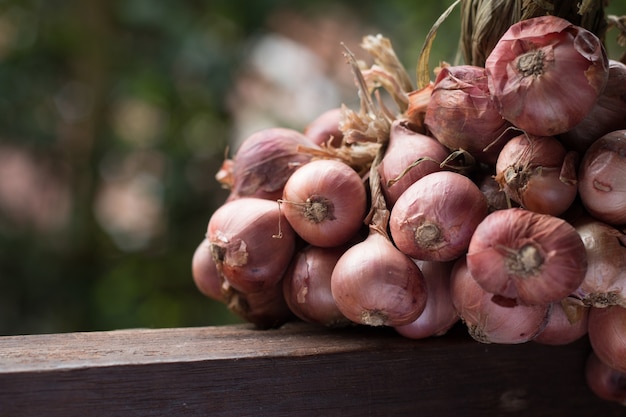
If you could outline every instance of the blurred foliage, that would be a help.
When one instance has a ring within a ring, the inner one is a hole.
[[[256,39],[291,22],[281,20],[280,10],[296,11],[299,16],[312,19],[336,14],[349,17],[358,36],[380,33],[391,39],[399,56],[412,76],[427,31],[451,2],[394,0],[384,2],[369,0],[334,2],[327,0],[306,1],[266,0],[262,1],[222,0],[153,1],[149,0],[0,0],[0,334],[9,334],[101,330],[122,328],[214,325],[239,322],[225,307],[202,296],[193,285],[190,268],[191,256],[202,238],[210,215],[227,197],[214,179],[239,121],[235,116],[237,108],[228,100],[246,66]],[[457,11],[442,25],[430,58],[433,66],[441,60],[454,61],[457,49],[460,19]],[[329,39],[330,33],[312,31],[310,44],[333,43],[341,70],[350,76],[338,46],[344,39]],[[339,95],[337,104],[354,98],[352,89]],[[302,120],[291,127],[304,128]]]

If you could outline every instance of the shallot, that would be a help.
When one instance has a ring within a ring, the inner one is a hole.
[[[582,202],[591,215],[597,219],[613,225],[621,225],[626,224],[626,130],[618,130],[604,135],[593,143],[584,155],[580,164],[579,173],[578,191]]]
[[[285,185],[280,203],[282,212],[291,226],[298,235],[307,242],[314,245],[324,247],[331,247],[341,245],[354,237],[363,225],[367,209],[367,193],[363,181],[356,171],[343,162],[335,160],[318,159],[310,162],[292,174]]]
[[[259,198],[247,197],[229,201],[218,208],[211,217],[208,224],[206,237],[210,243],[210,249],[218,271],[236,290],[243,292],[257,292],[277,285],[290,262],[295,249],[296,234],[280,212],[276,202]]]
[[[244,197],[254,197],[275,200],[281,197],[284,184],[293,172],[312,159],[311,153],[299,152],[299,147],[318,147],[310,139],[303,134],[295,130],[281,127],[264,128],[252,134],[242,142],[232,160],[226,160],[216,177],[221,184],[230,190],[229,199]]]
[[[452,301],[461,319],[466,326],[471,337],[481,343],[518,344],[533,340],[545,327],[548,321],[551,309],[551,304],[535,305],[519,305],[504,306],[493,301],[493,294],[487,292],[479,286],[467,267],[467,261],[464,256],[455,261],[451,275],[450,292]]]
[[[585,305],[596,307],[606,307],[610,305],[620,305],[626,308],[626,235],[616,228],[589,216],[584,216],[578,218],[572,223],[581,237],[587,253],[588,266],[584,280],[572,295],[581,301]]]
[[[463,149],[468,152],[476,159],[485,163],[491,164],[495,163],[498,154],[507,139],[507,129],[512,125],[501,116],[493,101],[489,91],[486,70],[482,67],[467,65],[444,66],[439,72],[434,83],[434,88],[425,115],[425,123],[430,132],[440,142],[452,150]]]
[[[490,92],[501,115],[517,127],[529,134],[540,136],[552,136],[566,132],[581,122],[594,106],[608,79],[608,57],[601,41],[595,34],[562,18],[552,15],[545,15],[522,20],[510,26],[497,43],[487,58],[485,64]]]
[[[550,215],[537,213],[520,208],[511,208],[492,212],[479,224],[471,238],[467,254],[467,265],[472,276],[484,290],[495,295],[503,304],[516,303],[528,305],[553,303],[571,294],[582,282],[586,274],[587,264],[586,250],[581,238],[573,226],[564,220]]]
[[[223,280],[218,270],[212,254],[210,241],[205,237],[196,248],[192,257],[192,276],[194,283],[199,291],[201,293],[207,297],[219,301],[224,301],[221,290]]]
[[[588,332],[590,342],[593,350],[600,360],[612,368],[622,373],[626,373],[626,308],[619,306],[609,306],[604,308],[592,307],[589,313]]]
[[[591,144],[604,135],[616,130],[626,129],[626,64],[619,61],[609,59],[609,71],[607,83],[594,106],[580,123],[570,130],[559,136],[559,139],[568,147],[582,154],[588,149]]]
[[[580,339],[586,335],[588,331],[588,315],[590,308],[579,304],[574,300],[567,297],[560,301],[553,303],[548,321],[545,327],[540,334],[533,339],[533,341],[539,343],[547,345],[565,345]]]
[[[441,336],[447,333],[450,328],[459,321],[459,317],[451,299],[450,290],[450,278],[452,269],[454,262],[448,262],[420,261],[415,261],[423,274],[427,289],[427,299],[425,308],[421,315],[412,323],[402,326],[396,326],[395,329],[400,335],[413,339],[421,339],[434,336]]]
[[[356,323],[374,326],[399,326],[408,324],[416,320],[425,309],[427,294],[427,290],[423,275],[419,268],[409,257],[398,250],[386,236],[373,229],[365,240],[350,247],[338,260],[331,277],[331,292],[338,307],[344,316]]]
[[[348,246],[325,248],[309,245],[296,252],[290,266],[284,276],[283,281],[283,290],[285,299],[291,311],[297,316],[304,321],[330,327],[341,327],[352,323],[338,309],[331,292],[331,278],[333,270],[337,262]]]
[[[259,329],[267,329],[279,327],[294,318],[294,316],[287,304],[283,295],[282,286],[280,281],[274,285],[265,288],[261,291],[245,293],[237,290],[230,286],[227,280],[225,281],[222,289],[227,307],[232,312],[247,322],[251,323]]]
[[[418,132],[417,127],[407,120],[400,119],[393,122],[390,129],[388,146],[384,156],[378,167],[378,171],[381,178],[381,186],[388,208],[392,208],[400,196],[408,187],[419,179],[431,173],[443,170],[442,164],[449,155],[449,150],[434,138]]]
[[[488,211],[486,198],[475,183],[462,174],[449,171],[442,171],[429,174],[412,184],[400,197],[392,209],[389,223],[391,236],[397,248],[414,259],[437,261],[452,261],[466,252],[472,235],[477,226],[485,217]]]
[[[576,152],[568,152],[562,144],[553,136],[535,136],[523,134],[510,139],[504,146],[498,157],[496,165],[496,180],[509,198],[523,207],[536,212],[558,216],[567,210],[576,198],[578,191],[576,180],[577,156]]]
[[[306,126],[303,132],[305,136],[309,138],[314,144],[321,146],[328,146],[337,148],[341,146],[343,138],[343,133],[340,128],[343,117],[343,112],[341,107],[337,107],[328,110],[322,113],[318,116]]]
[[[626,372],[621,372],[612,368],[600,360],[593,351],[589,355],[585,365],[585,379],[589,388],[595,394],[600,398],[609,401],[614,401],[626,405]]]

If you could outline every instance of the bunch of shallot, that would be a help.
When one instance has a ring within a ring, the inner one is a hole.
[[[531,342],[552,345],[567,344],[588,336],[593,350],[586,368],[588,386],[602,398],[623,402],[626,398],[626,151],[626,65],[609,59],[601,40],[591,32],[556,16],[539,16],[513,24],[491,51],[483,67],[442,63],[436,70],[434,81],[421,75],[414,87],[386,37],[365,36],[362,46],[375,61],[369,68],[344,47],[344,55],[352,69],[361,102],[358,111],[342,105],[323,114],[302,131],[276,127],[252,134],[218,172],[216,179],[231,191],[228,199],[209,219],[206,233],[192,258],[194,284],[206,296],[225,303],[230,309],[259,328],[272,328],[296,319],[327,327],[362,326],[389,326],[405,337],[416,339],[441,336],[455,325],[464,326],[477,342],[511,344]]]

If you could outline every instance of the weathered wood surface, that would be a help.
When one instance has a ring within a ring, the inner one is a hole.
[[[278,330],[257,331],[246,325],[172,329],[140,329],[100,332],[0,337],[0,417],[35,416],[308,416],[459,416],[606,417],[626,415],[626,407],[600,400],[589,391],[584,380],[583,368],[589,349],[587,340],[561,347],[545,346],[533,343],[512,346],[480,344],[470,339],[460,326],[443,337],[416,341],[404,338],[387,329],[345,329],[334,331],[298,323],[291,323]]]

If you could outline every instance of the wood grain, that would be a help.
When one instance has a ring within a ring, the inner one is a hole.
[[[359,328],[331,330],[296,322],[275,330],[254,330],[249,325],[172,329],[137,329],[117,331],[0,337],[0,417],[35,416],[316,416],[531,416],[606,417],[626,415],[626,407],[597,399],[585,385],[583,368],[590,347],[586,339],[570,345],[558,347],[528,343],[521,345],[486,345],[473,341],[459,325],[443,337],[418,340],[404,338],[387,329]]]

